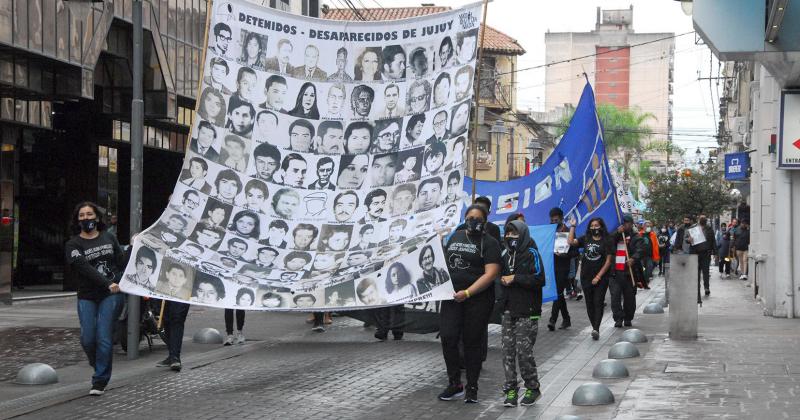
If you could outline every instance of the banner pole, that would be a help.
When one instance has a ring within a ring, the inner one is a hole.
[[[478,49],[478,54],[476,66],[476,82],[474,87],[475,105],[475,109],[473,121],[471,152],[471,170],[472,186],[471,197],[473,203],[476,195],[477,170],[476,166],[477,162],[478,125],[478,119],[480,104],[480,89],[481,81],[480,77],[482,65],[482,60],[486,27],[486,20],[489,0],[483,0],[483,9],[482,22],[480,30],[480,39]],[[498,164],[497,158],[494,164]]]

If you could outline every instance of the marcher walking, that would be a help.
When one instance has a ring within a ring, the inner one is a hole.
[[[440,315],[440,334],[444,358],[447,369],[449,385],[437,398],[448,401],[465,395],[465,403],[477,403],[478,381],[482,363],[481,357],[482,337],[486,330],[494,302],[494,292],[493,281],[499,276],[502,262],[499,243],[484,231],[488,215],[486,208],[480,205],[471,205],[466,212],[466,230],[457,230],[451,237],[445,248],[449,271],[455,291],[454,300],[442,301]],[[463,342],[464,360],[467,380],[466,393],[461,381],[460,359],[458,343]]]
[[[698,255],[698,282],[702,279],[706,297],[710,295],[710,265],[713,252],[716,250],[715,238],[713,230],[708,224],[705,216],[701,215],[698,220],[698,224],[701,229],[704,236],[705,240],[695,245],[691,235],[686,239],[691,245],[691,253]]]
[[[747,220],[742,220],[736,230],[734,245],[738,262],[739,270],[741,274],[740,280],[748,280],[748,252],[750,240],[749,221]]]
[[[554,253],[554,265],[556,281],[557,300],[553,302],[550,319],[548,323],[548,330],[554,331],[560,313],[563,320],[560,329],[565,329],[571,327],[571,320],[564,295],[564,291],[569,285],[569,280],[570,264],[572,259],[576,254],[571,246],[566,253]],[[566,233],[570,230],[564,225],[563,221],[564,215],[562,210],[556,207],[551,209],[549,213],[551,224],[557,224],[556,231]]]
[[[668,230],[666,225],[663,225],[660,230],[658,234],[657,239],[659,247],[659,252],[660,258],[658,266],[659,270],[658,275],[661,276],[665,275],[665,264],[669,264],[669,256],[670,238]]]
[[[606,226],[602,218],[594,218],[589,221],[586,233],[579,238],[575,238],[575,228],[571,227],[569,239],[570,244],[576,248],[584,250],[581,260],[581,272],[580,277],[586,299],[587,312],[592,328],[591,336],[595,340],[599,340],[599,330],[603,315],[605,298],[609,283],[609,273],[614,255],[614,249],[609,237]]]
[[[503,255],[503,274],[501,278],[500,295],[495,303],[501,305],[502,317],[502,334],[503,364],[506,381],[503,389],[506,398],[503,404],[507,407],[517,406],[519,386],[516,367],[519,363],[520,372],[526,389],[519,403],[524,406],[532,405],[541,396],[540,385],[533,350],[538,332],[538,323],[541,315],[542,289],[545,283],[544,267],[535,241],[531,238],[528,227],[521,219],[506,223]]]
[[[633,229],[633,218],[627,214],[623,216],[623,223],[614,235],[613,240],[616,245],[614,278],[610,281],[609,286],[611,294],[611,306],[616,328],[620,328],[624,325],[631,326],[636,311],[636,274],[631,274],[640,268],[642,251],[641,241]]]
[[[119,288],[118,283],[124,269],[125,257],[115,236],[105,231],[100,212],[96,204],[89,202],[82,202],[75,207],[71,219],[71,229],[75,234],[65,245],[66,261],[76,275],[78,284],[78,315],[81,329],[80,336],[81,344],[90,364],[95,369],[89,395],[96,396],[103,395],[112,373],[113,348],[112,336],[114,324],[119,316],[124,300]]]
[[[235,344],[245,344],[246,341],[243,333],[243,329],[245,321],[245,311],[241,309],[225,309],[224,313],[227,337],[224,345],[229,346]],[[236,336],[233,335],[233,331],[234,315],[236,322]]]
[[[731,273],[731,234],[723,222],[721,226],[721,231],[720,240],[717,245],[717,252],[719,272],[725,278],[729,278]]]

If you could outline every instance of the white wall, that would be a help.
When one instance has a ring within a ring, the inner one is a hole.
[[[777,317],[792,317],[800,315],[800,303],[796,297],[798,284],[795,273],[800,274],[800,264],[796,261],[800,252],[800,242],[797,238],[800,233],[800,207],[797,203],[800,199],[800,173],[796,171],[777,170],[777,155],[769,152],[771,134],[779,134],[781,88],[773,77],[763,67],[758,66],[756,75],[759,85],[758,94],[753,94],[753,133],[752,146],[756,150],[751,154],[753,170],[751,181],[751,206],[750,285],[756,280],[760,288],[758,297],[763,301],[765,314]],[[764,262],[753,264],[761,258]]]

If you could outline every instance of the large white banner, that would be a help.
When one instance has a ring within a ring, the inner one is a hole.
[[[447,272],[439,235],[454,229],[460,216],[462,184],[480,15],[479,5],[409,20],[378,22],[349,22],[314,19],[288,14],[242,1],[215,1],[208,31],[208,47],[189,149],[169,205],[158,222],[137,236],[121,287],[125,292],[217,307],[274,310],[302,310],[365,307],[451,299],[454,291]]]

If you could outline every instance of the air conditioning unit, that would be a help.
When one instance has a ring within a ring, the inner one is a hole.
[[[747,135],[748,131],[748,124],[747,117],[740,117],[742,116],[733,118],[732,131],[731,129],[732,143],[735,144],[743,144],[746,140]]]

